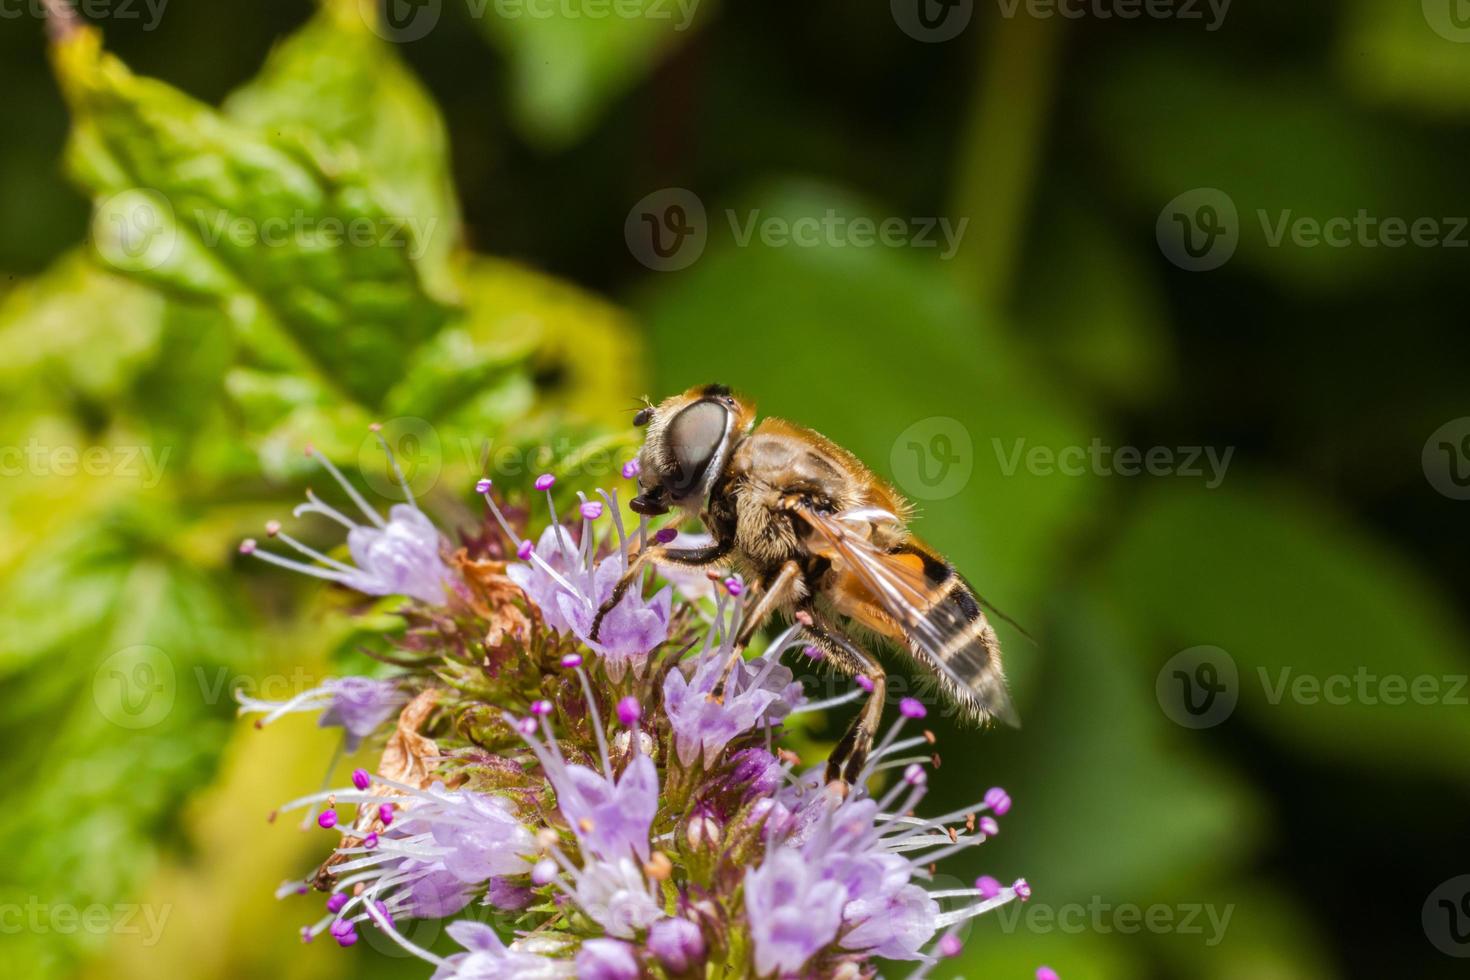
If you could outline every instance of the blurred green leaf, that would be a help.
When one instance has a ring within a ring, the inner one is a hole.
[[[1088,92],[1088,121],[1112,180],[1132,199],[1152,238],[1154,221],[1175,197],[1197,188],[1214,188],[1227,194],[1237,211],[1238,249],[1233,260],[1285,284],[1317,290],[1352,289],[1367,283],[1421,275],[1435,253],[1427,249],[1378,244],[1377,224],[1363,234],[1350,225],[1346,247],[1321,242],[1321,224],[1334,218],[1356,223],[1360,211],[1376,223],[1391,218],[1408,221],[1459,214],[1450,162],[1419,133],[1366,113],[1309,73],[1288,70],[1230,71],[1223,62],[1129,46],[1116,53]],[[1319,223],[1316,245],[1297,244],[1292,232],[1304,218]]]
[[[1238,665],[1240,685],[1238,716],[1284,742],[1329,762],[1463,777],[1470,769],[1470,718],[1464,708],[1468,659],[1451,612],[1432,584],[1396,553],[1364,536],[1323,505],[1302,500],[1288,487],[1236,477],[1216,491],[1155,487],[1143,498],[1104,574],[1145,641],[1135,652],[1154,668],[1180,650],[1204,643],[1224,648]],[[1315,704],[1294,697],[1291,686],[1304,677],[1319,684],[1345,677],[1314,696]],[[1411,686],[1420,677],[1438,693],[1436,699],[1417,704]],[[1380,686],[1385,678],[1406,680],[1409,687],[1396,695]]]
[[[395,351],[412,347],[435,331],[450,314],[430,294],[418,269],[423,227],[413,214],[395,214],[360,161],[333,157],[323,146],[233,123],[167,85],[133,76],[118,60],[104,54],[94,31],[80,30],[56,47],[57,70],[77,121],[70,153],[73,174],[99,198],[95,231],[99,252],[117,266],[163,286],[213,298],[249,331],[277,322],[322,379],[366,403],[373,404],[400,369]]]
[[[485,32],[510,61],[512,112],[525,135],[553,149],[575,142],[595,121],[599,113],[649,72],[674,48],[689,37],[696,18],[709,0],[623,0],[603,9],[603,16],[592,16],[589,9],[541,3],[536,0],[510,0],[492,5],[479,22]]]
[[[1020,338],[1108,402],[1137,409],[1165,391],[1173,376],[1173,354],[1165,304],[1152,267],[1139,256],[1138,243],[1130,243],[1109,223],[1067,196],[1058,196],[1037,221],[1031,251],[1035,257],[1016,292]]]
[[[26,387],[40,389],[32,394],[79,396],[99,402],[122,395],[156,351],[160,341],[165,300],[151,290],[99,266],[83,252],[71,252],[39,278],[23,283],[0,298],[0,343],[10,354],[0,362],[0,383],[15,397]]]
[[[229,679],[242,666],[248,628],[223,599],[218,582],[172,557],[158,536],[168,534],[169,514],[156,508],[118,511],[104,520],[77,524],[0,582],[0,632],[6,637],[0,695],[8,709],[0,730],[7,746],[0,773],[7,787],[7,805],[0,814],[0,832],[27,843],[9,858],[0,899],[24,908],[28,901],[79,909],[122,902],[170,844],[172,813],[207,777],[230,724]],[[46,977],[106,941],[106,934],[83,928],[63,935],[59,930],[24,931],[6,945],[10,970],[29,977]]]
[[[427,233],[414,242],[424,253],[417,267],[435,295],[447,297],[455,293],[448,266],[449,254],[461,239],[458,205],[450,174],[448,137],[440,114],[425,88],[405,67],[395,48],[369,29],[367,17],[376,16],[377,4],[360,0],[323,0],[321,11],[311,22],[276,46],[259,75],[227,98],[221,110],[226,116],[261,131],[288,131],[302,143],[324,143],[339,158],[360,160],[377,196],[391,215],[411,217]]]
[[[986,848],[989,867],[1002,860],[1006,873],[1027,875],[1038,900],[1056,905],[1098,897],[1109,902],[1149,902],[1185,881],[1196,882],[1221,871],[1254,847],[1261,831],[1260,818],[1244,784],[1190,750],[1188,734],[1169,723],[1155,702],[1152,679],[1136,669],[1136,649],[1139,642],[1103,592],[1070,593],[1059,605],[1064,617],[1049,639],[1041,703],[1020,741],[1020,757],[1000,762],[1016,804],[1003,836]]]
[[[1347,6],[1347,16],[1338,42],[1337,61],[1342,80],[1368,102],[1403,104],[1430,114],[1460,117],[1470,108],[1470,30],[1451,19],[1458,0],[1423,0],[1413,3],[1390,0],[1355,0]]]

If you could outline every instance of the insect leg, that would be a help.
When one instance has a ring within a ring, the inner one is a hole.
[[[770,617],[775,611],[790,603],[795,597],[802,575],[801,567],[795,560],[785,562],[774,576],[761,582],[762,594],[746,616],[734,640],[732,652],[710,695],[717,699],[722,698],[726,681],[754,634]]]
[[[804,631],[816,646],[824,651],[827,661],[843,673],[866,676],[873,685],[863,708],[830,754],[826,772],[826,781],[840,780],[847,783],[854,782],[863,768],[875,734],[881,721],[886,692],[886,673],[876,659],[831,625],[816,618],[814,610],[808,609],[813,618],[811,625],[805,626]]]
[[[732,548],[729,543],[717,541],[710,545],[691,548],[673,548],[662,545],[652,545],[640,552],[616,583],[610,596],[599,608],[589,634],[591,640],[596,641],[604,618],[622,599],[628,590],[638,578],[645,566],[650,563],[676,564],[700,567],[713,564],[728,556]]]

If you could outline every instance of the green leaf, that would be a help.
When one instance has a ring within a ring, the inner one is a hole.
[[[990,778],[1005,778],[1016,804],[1005,833],[986,849],[987,865],[1028,877],[1041,901],[1057,904],[1102,896],[1114,901],[1151,902],[1181,880],[1199,881],[1228,867],[1260,837],[1260,816],[1244,785],[1212,764],[1202,752],[1190,750],[1191,738],[1165,718],[1154,699],[1153,676],[1140,671],[1133,658],[1139,640],[1100,592],[1080,592],[1058,606],[1068,611],[1047,640],[1042,702],[1020,737],[1016,757],[1000,761]]]
[[[102,402],[122,395],[157,351],[160,341],[165,300],[151,290],[99,266],[84,253],[72,252],[62,258],[38,279],[23,283],[0,298],[0,345],[9,353],[0,363],[0,385],[17,395],[23,386],[39,386]]]
[[[106,520],[77,524],[4,578],[0,600],[0,628],[7,639],[0,693],[8,707],[0,732],[8,749],[0,763],[0,777],[7,787],[7,805],[0,814],[0,833],[25,844],[9,856],[0,902],[63,902],[78,908],[124,902],[170,844],[172,813],[209,776],[215,755],[230,726],[229,677],[243,668],[247,628],[221,597],[219,581],[173,558],[157,537],[168,532],[169,517],[153,508],[118,512]],[[57,975],[66,964],[104,944],[106,935],[84,929],[62,935],[30,933],[13,937],[7,948],[12,968],[27,976]]]
[[[596,18],[579,8],[514,0],[493,5],[479,21],[489,37],[510,61],[513,112],[524,134],[545,146],[562,147],[581,137],[610,102],[622,95],[689,36],[705,0],[620,0],[606,8],[608,14]]]
[[[124,270],[169,288],[215,299],[248,338],[276,357],[314,366],[320,379],[367,404],[374,404],[399,371],[401,354],[434,333],[450,314],[431,294],[419,270],[422,215],[396,214],[360,161],[338,157],[316,143],[235,123],[162,83],[134,77],[119,61],[102,53],[96,33],[82,29],[56,46],[56,66],[77,123],[69,157],[74,175],[98,197],[98,251]]]
[[[1312,77],[1291,71],[1232,72],[1222,63],[1125,46],[1089,92],[1087,112],[1100,153],[1088,168],[1102,167],[1121,190],[1133,199],[1147,243],[1162,211],[1181,194],[1205,187],[1223,192],[1234,206],[1238,245],[1229,269],[1237,262],[1292,287],[1313,290],[1347,290],[1425,274],[1432,263],[1454,258],[1448,251],[1380,244],[1377,222],[1454,215],[1461,210],[1449,188],[1456,187],[1444,155],[1414,130],[1364,111]],[[1332,232],[1345,247],[1292,235],[1304,218],[1320,225],[1334,219],[1349,221],[1349,228]],[[1360,211],[1375,224],[1365,233],[1355,227]]]
[[[1070,377],[1075,378],[1109,402],[1135,409],[1162,394],[1171,382],[1173,354],[1165,307],[1153,269],[1144,261],[1137,248],[1097,215],[1064,196],[1036,221],[1034,258],[1017,293],[1021,335]],[[1068,270],[1063,282],[1057,282],[1057,270]]]
[[[629,423],[633,399],[645,391],[644,343],[626,311],[589,291],[516,262],[495,258],[476,256],[468,257],[458,275],[467,313],[459,325],[484,357],[501,358],[528,347],[534,350],[530,360],[543,405],[550,411],[566,413],[582,421],[597,421],[621,428]]]
[[[1227,724],[1246,723],[1325,761],[1463,777],[1470,769],[1470,722],[1463,704],[1467,655],[1448,604],[1433,584],[1399,554],[1357,532],[1322,502],[1306,500],[1287,487],[1235,478],[1216,491],[1156,488],[1137,502],[1137,514],[1104,572],[1145,641],[1136,649],[1154,671],[1177,651],[1205,643],[1223,648],[1238,665],[1240,700]],[[1411,687],[1416,679],[1438,692],[1426,703],[1417,703]],[[1300,679],[1329,686],[1300,697],[1292,691]],[[1408,693],[1381,686],[1388,677],[1410,684]],[[1208,728],[1194,737],[1209,739]]]
[[[1354,0],[1349,6],[1336,54],[1341,78],[1367,102],[1400,104],[1436,116],[1460,117],[1470,109],[1470,31],[1450,19],[1457,0],[1430,0],[1414,4],[1389,0]]]
[[[391,214],[414,216],[426,234],[415,242],[424,252],[418,267],[436,295],[454,296],[448,257],[460,240],[460,218],[450,172],[448,137],[442,117],[425,88],[404,65],[395,48],[369,29],[365,16],[375,16],[376,6],[353,0],[325,0],[318,15],[274,49],[258,77],[228,96],[221,109],[226,116],[261,131],[288,131],[304,143],[320,141],[337,157],[360,160],[377,196]]]

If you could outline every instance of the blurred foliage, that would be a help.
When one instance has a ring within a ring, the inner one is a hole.
[[[950,496],[922,501],[918,530],[1041,642],[1002,629],[1025,729],[972,736],[944,727],[934,805],[965,803],[993,781],[1011,788],[1017,809],[965,873],[1026,874],[1039,910],[1202,907],[1230,917],[1221,942],[1183,929],[1120,930],[1111,910],[1079,930],[994,914],[977,923],[953,975],[1023,977],[1044,961],[1068,979],[1451,975],[1418,924],[1423,896],[1458,868],[1470,719],[1462,705],[1304,704],[1269,696],[1280,674],[1464,675],[1467,627],[1450,584],[1470,580],[1457,504],[1432,491],[1418,463],[1425,435],[1464,410],[1461,250],[1272,245],[1263,220],[1461,215],[1470,44],[1456,43],[1448,6],[1368,0],[1231,7],[1218,31],[1193,22],[1004,19],[982,4],[959,39],[924,45],[901,32],[886,5],[654,3],[667,17],[579,18],[574,8],[450,3],[421,40],[390,44],[370,0],[275,1],[166,13],[155,34],[117,19],[105,27],[136,75],[85,29],[52,47],[53,82],[39,29],[0,36],[14,67],[13,138],[0,151],[0,202],[14,232],[3,245],[0,447],[42,446],[47,464],[0,479],[0,674],[8,804],[0,823],[22,847],[0,876],[0,903],[147,905],[175,916],[151,946],[141,934],[31,931],[5,938],[16,976],[419,976],[391,951],[296,946],[297,908],[268,894],[308,858],[301,837],[260,823],[273,804],[312,786],[331,746],[300,718],[261,734],[230,723],[229,688],[250,678],[339,670],[357,642],[333,596],[234,561],[233,544],[300,498],[309,441],[391,497],[368,423],[381,420],[415,487],[453,520],[471,475],[550,446],[560,467],[572,445],[625,448],[631,398],[716,379],[750,390],[763,410],[816,426],[905,486],[913,427],[949,419],[968,440],[969,478]],[[739,243],[731,222],[828,216],[969,218],[960,250]],[[1058,474],[1005,466],[1010,446],[1083,446],[1231,446],[1227,480]],[[1239,707],[1225,724],[1196,732],[1170,723],[1154,695],[1159,668],[1178,651],[1206,643],[1229,650],[1243,678]],[[1198,186],[1224,189],[1241,215],[1237,256],[1209,274],[1170,266],[1153,237],[1164,203]],[[623,242],[630,205],[674,185],[697,191],[709,215],[706,252],[681,272],[648,272]],[[297,236],[284,248],[213,233],[297,215],[406,225],[394,243]],[[151,685],[174,706],[153,724],[126,728],[128,684]],[[62,94],[72,121],[64,171],[91,203],[91,220],[57,175]],[[100,468],[60,472],[57,447],[102,450]],[[618,295],[634,317],[585,288]]]

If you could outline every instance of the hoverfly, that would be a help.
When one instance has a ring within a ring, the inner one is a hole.
[[[1004,680],[998,639],[971,587],[949,562],[908,532],[909,504],[849,452],[816,432],[773,417],[755,425],[754,404],[721,384],[696,387],[638,411],[633,422],[648,429],[639,457],[639,493],[630,505],[636,512],[654,516],[675,509],[701,518],[713,541],[706,546],[683,548],[654,544],[639,553],[599,611],[590,635],[595,639],[604,616],[620,601],[647,563],[707,566],[732,562],[746,577],[755,598],[734,641],[737,655],[770,616],[780,612],[798,621],[808,639],[837,670],[872,681],[867,702],[829,757],[826,779],[852,782],[863,767],[882,716],[887,681],[881,664],[844,628],[850,622],[897,643],[938,680],[939,689],[973,720],[1019,723]]]

